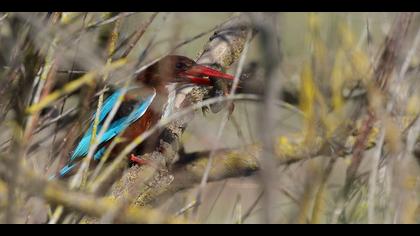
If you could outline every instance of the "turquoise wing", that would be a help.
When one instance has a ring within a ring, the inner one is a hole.
[[[133,110],[128,116],[124,117],[112,122],[106,131],[103,135],[100,140],[99,145],[109,141],[120,133],[124,131],[129,125],[141,118],[150,106],[154,99],[157,93],[153,93],[144,100],[138,103]],[[73,163],[77,159],[86,156],[88,153],[92,135],[93,120],[91,126],[82,138],[75,149],[70,159],[70,163],[61,169],[59,173],[60,176],[64,176],[76,167],[77,167],[78,163]],[[121,93],[121,91],[117,91],[109,97],[105,102],[99,118],[100,122],[102,122],[98,125],[97,134],[102,130],[103,122],[117,100]],[[106,148],[102,146],[94,155],[94,160],[98,160],[102,157],[105,152]]]
[[[144,101],[140,102],[129,116],[121,118],[111,123],[106,132],[104,133],[99,142],[99,145],[104,143],[110,140],[116,136],[131,124],[137,120],[142,117],[151,104],[155,97],[156,93],[154,93],[147,97]],[[70,160],[72,161],[79,157],[87,156],[92,136],[93,120],[91,126],[78,144],[72,155]],[[112,98],[108,98],[104,105],[100,115],[100,122],[104,121],[105,118],[111,110],[113,105],[115,104],[117,100],[120,95],[121,91],[117,91],[112,95]],[[99,134],[103,124],[98,125],[97,134]],[[95,159],[100,159],[101,154],[100,156],[98,154]]]

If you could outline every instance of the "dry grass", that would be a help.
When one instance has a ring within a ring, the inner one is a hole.
[[[0,165],[0,223],[306,223],[420,223],[420,108],[420,53],[420,15],[412,13],[245,13],[241,14],[221,13],[51,13],[0,13]],[[134,75],[158,58],[171,53],[182,54],[217,68],[227,70],[237,78],[229,95],[213,97],[214,88],[226,89],[226,84],[218,83],[212,88],[195,87],[180,91],[178,97],[182,102],[175,113],[129,145],[116,159],[99,165],[91,172],[95,141],[77,174],[69,180],[47,180],[65,162],[92,114],[101,107],[107,88],[129,86]],[[166,130],[156,151],[144,155],[158,165],[128,167],[124,155],[155,132]]]

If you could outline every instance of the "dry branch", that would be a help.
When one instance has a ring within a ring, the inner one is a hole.
[[[68,189],[61,183],[54,181],[49,181],[37,174],[23,167],[17,180],[17,185],[26,191],[29,195],[38,196],[44,198],[48,203],[53,204],[62,205],[68,208],[87,215],[95,217],[100,217],[118,207],[117,201],[107,198],[99,198],[96,196]],[[118,217],[114,222],[121,223],[187,223],[180,218],[174,217],[168,217],[155,210],[134,206],[130,206],[118,215]],[[5,169],[0,169],[0,178],[7,181],[10,177],[10,172]],[[6,162],[6,157],[1,160]],[[0,193],[4,193],[2,189],[0,189]]]

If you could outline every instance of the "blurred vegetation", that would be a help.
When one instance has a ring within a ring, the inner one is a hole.
[[[266,207],[272,208],[270,223],[420,223],[420,79],[420,15],[408,13],[278,13],[275,24],[278,33],[273,32],[282,51],[277,70],[281,91],[275,91],[281,105],[272,111],[274,156],[277,163],[269,191],[273,199],[268,206],[264,202],[266,190],[259,166],[264,156],[258,156],[261,102],[236,100],[235,108],[224,130],[219,147],[239,150],[214,160],[239,171],[208,183],[199,206],[194,205],[198,188],[194,185],[173,194],[162,203],[122,211],[124,203],[115,206],[110,194],[103,197],[89,195],[89,183],[47,181],[49,177],[63,164],[97,105],[95,101],[104,99],[103,88],[125,86],[136,70],[166,53],[180,54],[195,59],[200,55],[216,27],[238,13],[0,13],[0,143],[0,223],[58,223],[99,222],[111,222],[109,214],[121,215],[122,222],[143,223],[163,222],[168,223],[264,223]],[[266,42],[257,33],[248,46],[238,92],[242,94],[253,93],[264,97],[265,70],[269,59],[263,49]],[[197,113],[182,136],[183,152],[190,153],[212,150],[223,118],[222,113]],[[199,159],[192,168],[204,169],[208,159]],[[227,71],[233,75],[241,67],[236,61]]]

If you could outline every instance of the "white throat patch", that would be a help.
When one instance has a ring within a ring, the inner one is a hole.
[[[176,96],[176,84],[170,84],[165,86],[169,93],[168,100],[164,108],[163,109],[163,113],[162,118],[166,118],[172,114],[174,109],[175,100]]]

